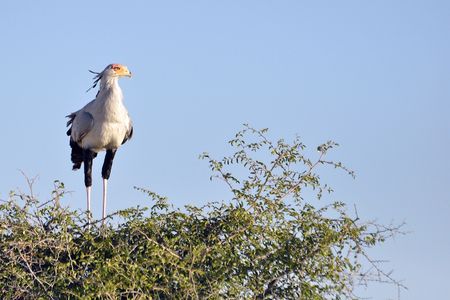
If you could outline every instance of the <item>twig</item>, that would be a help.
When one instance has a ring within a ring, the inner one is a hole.
[[[170,254],[178,259],[181,259],[181,257],[174,251],[159,243],[148,236],[147,234],[140,230],[136,230],[140,233],[149,241],[159,246]]]
[[[21,251],[19,251],[19,254],[22,259],[25,263],[29,272],[33,277],[42,287],[46,293],[50,298],[50,299],[54,299],[53,298],[52,296],[48,294],[48,291],[46,287],[43,283],[36,275],[33,271],[27,260],[26,260]]]

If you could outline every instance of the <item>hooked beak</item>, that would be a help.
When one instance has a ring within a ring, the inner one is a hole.
[[[132,71],[131,73],[128,69],[124,69],[123,71],[119,76],[127,77],[131,78],[132,76]]]
[[[132,73],[130,72],[126,66],[122,66],[122,68],[118,70],[115,71],[118,76],[123,77],[132,77]]]

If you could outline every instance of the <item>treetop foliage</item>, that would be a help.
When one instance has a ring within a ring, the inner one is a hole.
[[[149,196],[154,204],[148,208],[131,208],[115,212],[107,217],[115,221],[101,227],[101,220],[90,222],[86,213],[72,210],[62,204],[66,192],[63,182],[56,181],[50,202],[40,202],[33,194],[31,181],[29,193],[13,192],[0,205],[0,294],[2,299],[356,299],[355,287],[376,280],[403,286],[380,268],[379,262],[370,258],[366,251],[398,233],[399,226],[385,226],[361,220],[358,215],[349,214],[344,203],[319,201],[324,193],[331,193],[332,189],[322,182],[317,172],[318,165],[331,166],[354,176],[353,172],[340,163],[326,160],[326,153],[338,145],[330,141],[317,147],[319,157],[312,159],[304,156],[305,145],[298,138],[289,143],[283,140],[272,142],[267,138],[267,129],[258,130],[246,125],[229,143],[234,149],[233,154],[218,160],[204,152],[200,157],[208,162],[214,177],[223,180],[233,197],[225,202],[210,202],[201,207],[193,206],[174,208],[166,198],[145,188],[136,188]],[[316,199],[304,199],[306,190],[313,190]]]

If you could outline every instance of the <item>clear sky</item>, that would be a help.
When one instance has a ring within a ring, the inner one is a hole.
[[[125,63],[135,76],[130,80],[122,79],[120,83],[135,127],[134,139],[121,148],[117,154],[110,182],[110,211],[131,206],[148,204],[146,197],[133,189],[133,185],[149,188],[168,197],[177,205],[202,203],[227,198],[220,183],[210,182],[208,166],[196,157],[205,150],[218,156],[228,153],[226,141],[246,122],[258,127],[270,127],[272,137],[290,138],[298,134],[312,147],[331,138],[342,145],[333,155],[357,172],[355,181],[338,172],[326,177],[336,190],[333,198],[357,205],[360,216],[382,222],[405,221],[410,234],[396,239],[373,251],[374,258],[390,259],[385,268],[395,270],[394,277],[403,279],[409,290],[402,293],[402,299],[448,299],[450,292],[449,278],[450,260],[450,163],[448,154],[450,125],[450,2],[430,0],[277,1],[22,1],[0,1],[1,112],[0,119],[0,198],[6,198],[9,190],[26,186],[19,169],[31,176],[40,176],[35,188],[42,199],[49,198],[53,180],[60,179],[74,193],[64,200],[71,207],[84,209],[85,197],[82,172],[72,172],[64,116],[78,109],[95,96],[95,91],[85,92],[92,82],[88,69],[101,70],[109,63]],[[95,160],[93,202],[94,215],[99,217],[101,208],[101,158]],[[376,286],[363,292],[374,299],[391,299],[396,297],[396,290],[390,286]]]

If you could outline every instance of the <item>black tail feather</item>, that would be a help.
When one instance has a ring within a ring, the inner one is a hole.
[[[76,142],[71,139],[70,138],[71,154],[71,160],[73,164],[73,168],[71,169],[75,170],[80,169],[83,161],[83,150]]]
[[[71,160],[73,164],[73,170],[77,170],[80,169],[82,164],[84,160],[83,149],[74,141],[73,141],[71,137],[70,141],[71,151]],[[96,151],[95,153],[94,151],[92,155],[94,159],[97,155]]]

